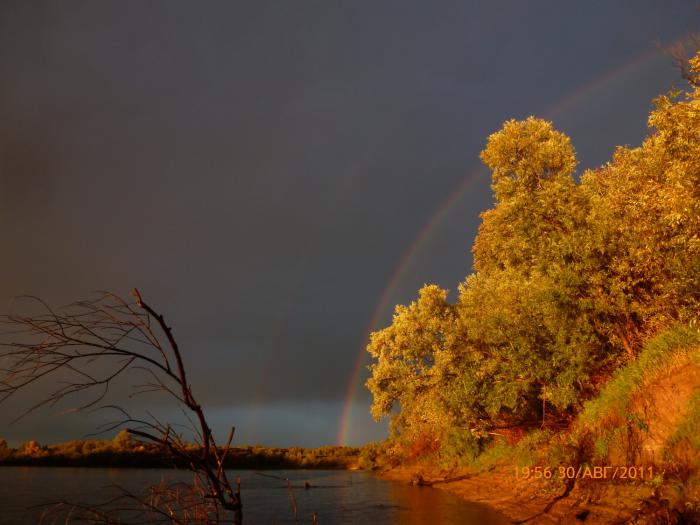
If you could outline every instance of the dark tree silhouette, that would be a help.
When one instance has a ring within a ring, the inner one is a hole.
[[[123,524],[125,513],[136,522],[219,523],[241,523],[240,481],[234,486],[228,479],[223,466],[234,435],[233,427],[224,446],[217,446],[203,409],[194,396],[178,344],[163,316],[143,300],[138,290],[131,291],[134,301],[129,302],[111,292],[100,292],[94,300],[79,301],[56,310],[37,297],[23,297],[40,307],[36,314],[8,314],[0,318],[5,327],[0,345],[0,402],[46,378],[59,376],[62,382],[38,403],[32,406],[17,419],[46,405],[53,405],[71,396],[87,393],[91,398],[77,409],[111,408],[121,415],[118,420],[103,427],[102,432],[125,427],[131,436],[144,442],[158,445],[178,463],[186,465],[194,474],[193,484],[149,487],[141,496],[124,491],[111,501],[88,507],[62,502],[52,507],[52,511],[70,515],[72,519],[90,520],[110,523],[111,516],[117,509]],[[139,393],[161,391],[171,397],[188,418],[197,446],[193,447],[169,424],[152,417],[148,420],[132,417],[122,406],[101,405],[114,379],[139,369],[150,377],[146,384],[136,386]]]
[[[693,86],[698,87],[699,79],[697,75],[692,72],[689,63],[689,58],[697,53],[700,49],[700,33],[692,33],[686,39],[686,41],[679,41],[669,47],[668,50],[674,65],[679,72],[682,78],[687,81]]]

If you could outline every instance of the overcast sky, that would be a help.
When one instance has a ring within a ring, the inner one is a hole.
[[[195,391],[209,411],[217,433],[235,423],[239,443],[320,445],[337,442],[343,402],[375,311],[379,328],[389,323],[393,304],[411,302],[422,283],[434,282],[453,290],[471,270],[470,249],[481,212],[492,205],[488,174],[479,167],[478,153],[505,119],[545,115],[572,138],[583,168],[605,163],[616,144],[638,144],[644,135],[651,98],[681,82],[669,59],[654,45],[669,44],[700,28],[696,1],[543,2],[405,1],[172,1],[1,1],[0,6],[0,233],[2,240],[0,305],[19,294],[36,294],[56,304],[84,297],[101,288],[126,295],[134,285],[168,319],[180,341]],[[10,426],[8,421],[39,392],[0,407],[0,436],[15,442],[31,438],[46,442],[79,437],[95,427],[97,419],[49,409]],[[372,423],[368,413],[370,396],[356,388],[348,438],[352,445],[384,437],[385,426]],[[116,388],[110,400],[118,402],[127,390]]]

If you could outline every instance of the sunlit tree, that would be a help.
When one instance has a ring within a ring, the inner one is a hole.
[[[473,247],[474,271],[460,286],[457,302],[449,304],[446,291],[432,285],[421,289],[417,302],[397,308],[391,326],[373,334],[368,349],[375,359],[368,386],[374,396],[373,417],[391,416],[395,433],[414,440],[429,435],[446,447],[456,432],[467,449],[495,429],[566,423],[616,367],[635,358],[644,341],[676,322],[697,321],[700,304],[700,132],[700,55],[689,62],[690,91],[658,97],[649,119],[650,133],[639,148],[619,147],[608,164],[575,178],[576,156],[569,139],[542,119],[511,120],[489,138],[481,157],[491,171],[495,206],[481,215],[482,221]]]
[[[421,425],[435,430],[445,426],[447,415],[442,407],[441,395],[446,385],[446,364],[457,343],[454,331],[456,326],[453,306],[447,304],[447,291],[433,285],[421,288],[418,300],[407,306],[397,306],[391,326],[372,334],[368,350],[377,361],[371,366],[372,376],[366,384],[375,397],[371,412],[375,419],[391,414],[393,408],[400,407],[400,411],[394,421],[394,429],[416,428]]]

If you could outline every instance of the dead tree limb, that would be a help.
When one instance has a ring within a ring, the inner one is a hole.
[[[188,379],[181,351],[170,327],[163,316],[144,300],[137,289],[132,289],[135,302],[129,302],[110,292],[100,292],[96,299],[76,302],[56,310],[37,297],[24,297],[39,307],[39,314],[10,314],[0,317],[0,323],[5,326],[0,343],[0,402],[46,379],[71,376],[40,401],[27,409],[18,419],[46,405],[54,405],[69,397],[83,393],[91,393],[91,399],[76,408],[82,410],[98,406],[106,398],[110,386],[117,378],[135,370],[146,371],[150,379],[148,383],[139,386],[139,393],[159,391],[171,397],[192,422],[192,431],[200,447],[192,448],[170,424],[161,422],[154,417],[148,420],[134,418],[125,410],[113,405],[106,405],[118,410],[122,417],[107,429],[123,427],[135,438],[158,445],[172,457],[189,466],[201,484],[197,492],[215,517],[229,511],[234,519],[224,521],[240,523],[242,505],[238,485],[234,488],[227,477],[224,463],[234,435],[233,427],[223,450],[218,447],[202,407],[195,397]],[[165,511],[176,522],[189,513],[181,507],[176,513],[178,499],[160,497],[157,501],[168,501]]]

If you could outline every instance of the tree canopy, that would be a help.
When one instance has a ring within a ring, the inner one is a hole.
[[[672,92],[656,99],[649,120],[650,133],[638,148],[618,147],[608,164],[575,176],[577,158],[569,138],[542,119],[511,120],[489,137],[481,158],[491,171],[495,206],[481,214],[482,222],[473,245],[474,269],[459,286],[457,300],[450,304],[447,291],[433,284],[422,288],[415,303],[397,307],[391,325],[372,334],[368,349],[374,360],[367,385],[374,397],[373,417],[391,417],[393,437],[408,443],[430,442],[428,449],[457,447],[462,454],[477,452],[495,431],[539,425],[565,425],[615,368],[635,358],[643,342],[671,324],[697,320],[700,292],[700,82],[691,82],[688,92]],[[700,79],[700,54],[689,62],[692,79]]]

